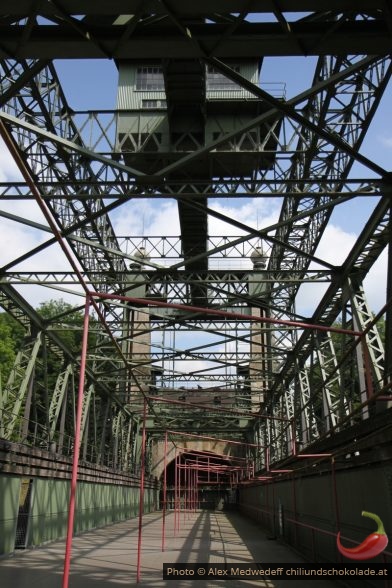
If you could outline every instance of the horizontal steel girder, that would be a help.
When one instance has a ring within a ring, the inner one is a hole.
[[[23,36],[25,26],[14,25],[8,26],[0,25],[0,36],[2,40],[0,52],[1,57],[17,56],[21,58],[56,59],[96,58],[137,59],[141,56],[145,59],[177,59],[180,54],[183,59],[196,59],[203,56],[199,46],[206,52],[222,58],[252,58],[264,56],[303,55],[389,54],[390,48],[390,32],[386,22],[380,19],[371,21],[351,20],[343,22],[336,28],[336,21],[324,19],[326,21],[290,23],[292,36],[288,35],[279,23],[262,23],[248,22],[240,24],[227,38],[222,38],[228,28],[226,24],[214,23],[190,25],[195,43],[191,43],[175,26],[163,32],[159,24],[140,28],[136,25],[132,35],[119,43],[119,38],[127,32],[126,25],[104,24],[89,23],[86,28],[90,36],[85,35],[68,24],[52,25],[36,24],[23,44],[19,41]]]
[[[93,4],[90,0],[67,0],[66,7],[69,15],[104,16],[116,18],[112,15],[125,15],[130,16],[140,11],[140,0],[95,0]],[[200,0],[196,3],[188,3],[181,0],[171,0],[170,5],[174,13],[186,16],[199,17],[213,14],[230,15],[234,13],[240,13],[244,8],[244,0]],[[41,14],[49,17],[58,15],[59,11],[58,7],[49,0],[44,0],[36,5],[40,7],[33,10],[31,0],[19,0],[15,2],[8,0],[2,2],[3,14],[10,16],[24,17],[32,14]],[[384,9],[385,4],[383,0],[317,0],[317,7],[320,12],[335,11],[357,10],[361,12],[371,12]],[[315,7],[315,0],[279,0],[280,11],[293,13],[302,12],[313,12]],[[143,11],[147,14],[163,15],[167,13],[163,3],[158,0],[143,0]],[[268,13],[272,11],[271,0],[253,0],[251,13]]]

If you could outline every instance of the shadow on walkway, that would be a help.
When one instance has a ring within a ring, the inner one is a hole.
[[[208,577],[205,581],[178,577],[166,581],[162,580],[163,563],[196,563],[223,564],[260,562],[265,563],[303,563],[302,559],[275,541],[269,541],[265,532],[252,521],[236,513],[204,511],[180,515],[178,529],[174,530],[174,513],[168,513],[166,520],[165,552],[162,552],[162,512],[144,515],[143,521],[141,569],[140,586],[178,588],[223,588],[226,581],[222,578]],[[79,535],[74,538],[69,588],[116,588],[136,585],[136,573],[138,538],[138,518]],[[57,542],[43,547],[18,552],[13,556],[0,559],[0,588],[61,588],[65,542]],[[229,580],[229,587],[287,588],[287,580],[278,580],[264,579]],[[317,580],[308,585],[320,588],[333,588],[338,583],[322,580]],[[302,588],[303,581],[291,580],[289,588]]]

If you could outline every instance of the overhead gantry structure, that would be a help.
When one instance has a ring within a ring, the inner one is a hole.
[[[389,260],[385,306],[370,310],[362,283],[386,249],[390,260],[390,173],[360,149],[391,77],[392,13],[384,0],[244,2],[215,0],[197,3],[170,1],[56,2],[7,2],[0,21],[1,93],[0,132],[20,171],[20,180],[1,182],[2,220],[43,233],[38,245],[3,264],[0,279],[0,304],[25,328],[26,338],[9,378],[2,386],[0,437],[66,453],[72,448],[75,386],[81,356],[57,333],[75,324],[74,311],[44,321],[23,295],[23,284],[78,295],[91,301],[94,318],[88,353],[81,431],[84,460],[124,470],[138,471],[144,400],[147,404],[148,464],[166,431],[213,436],[245,443],[258,471],[296,455],[349,425],[358,427],[389,405],[391,366],[391,273]],[[77,111],[68,103],[55,67],[55,59],[113,59],[119,70],[118,107],[112,111]],[[138,199],[149,199],[155,207],[167,199],[178,202],[179,235],[116,235],[114,213]],[[336,264],[322,257],[318,248],[334,211],[366,197],[370,213],[344,263]],[[263,76],[264,63],[270,56],[314,56],[314,73],[309,87],[288,98],[280,85],[271,91]],[[248,200],[277,199],[281,215],[269,224],[246,223],[222,210],[220,200],[233,202],[233,207]],[[56,244],[69,269],[32,267],[40,255]],[[14,214],[7,203],[35,200],[43,220]],[[319,286],[307,317],[298,312],[304,284]],[[223,236],[208,231],[211,218],[230,228]],[[47,378],[52,365],[56,365],[56,378]]]

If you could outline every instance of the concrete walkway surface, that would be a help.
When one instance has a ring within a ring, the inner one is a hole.
[[[141,568],[140,586],[180,588],[236,587],[281,588],[299,588],[304,586],[304,580],[280,580],[274,577],[225,580],[221,578],[210,577],[204,581],[177,577],[172,580],[162,580],[163,563],[260,563],[264,565],[292,563],[299,567],[305,562],[287,547],[274,540],[269,539],[266,533],[252,521],[243,517],[239,514],[209,511],[180,514],[180,527],[174,535],[174,512],[166,516],[165,551],[162,553],[162,512],[153,513],[143,516]],[[74,538],[69,588],[112,588],[136,585],[138,530],[138,518],[88,532]],[[62,586],[62,578],[65,542],[61,541],[37,548],[18,551],[14,555],[0,559],[0,588],[56,588]],[[305,580],[305,587],[330,588],[340,585],[332,580]]]

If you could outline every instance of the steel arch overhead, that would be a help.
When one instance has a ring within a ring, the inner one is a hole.
[[[362,72],[357,72],[336,86],[332,86],[324,91],[323,95],[318,94],[310,98],[304,110],[312,113],[312,117],[321,128],[328,128],[335,132],[335,127],[339,127],[339,133],[353,151],[359,148],[381,98],[386,85],[391,76],[390,59],[382,59],[375,63],[365,67]],[[338,192],[342,182],[347,177],[355,158],[346,154],[341,153],[336,149],[322,153],[329,146],[315,133],[308,133],[304,127],[298,134],[299,140],[297,148],[298,153],[293,164],[283,175],[291,180],[296,180],[302,190],[306,189],[301,180],[304,177],[338,177],[334,187]],[[282,208],[281,219],[288,218],[302,209],[312,210],[313,187],[308,200],[301,201],[288,197]],[[315,80],[330,76],[331,70],[336,74],[336,69],[345,68],[347,60],[340,60],[330,57],[328,63],[320,62],[315,75]],[[296,239],[305,232],[300,226],[297,230],[288,224],[277,230],[282,242],[289,240],[292,229]],[[279,268],[286,253],[283,247],[275,247],[270,266]],[[331,214],[328,210],[322,212],[319,226],[324,226]],[[317,241],[311,243],[306,247],[307,251],[315,249],[323,231],[316,231]],[[352,97],[350,103],[338,94],[346,94],[348,86],[352,87]],[[357,120],[354,132],[351,123],[353,118]],[[308,240],[305,235],[300,240],[305,244]],[[362,90],[360,86],[362,77],[362,86],[369,89]],[[330,194],[326,199],[334,197]],[[343,84],[344,90],[339,89]]]

